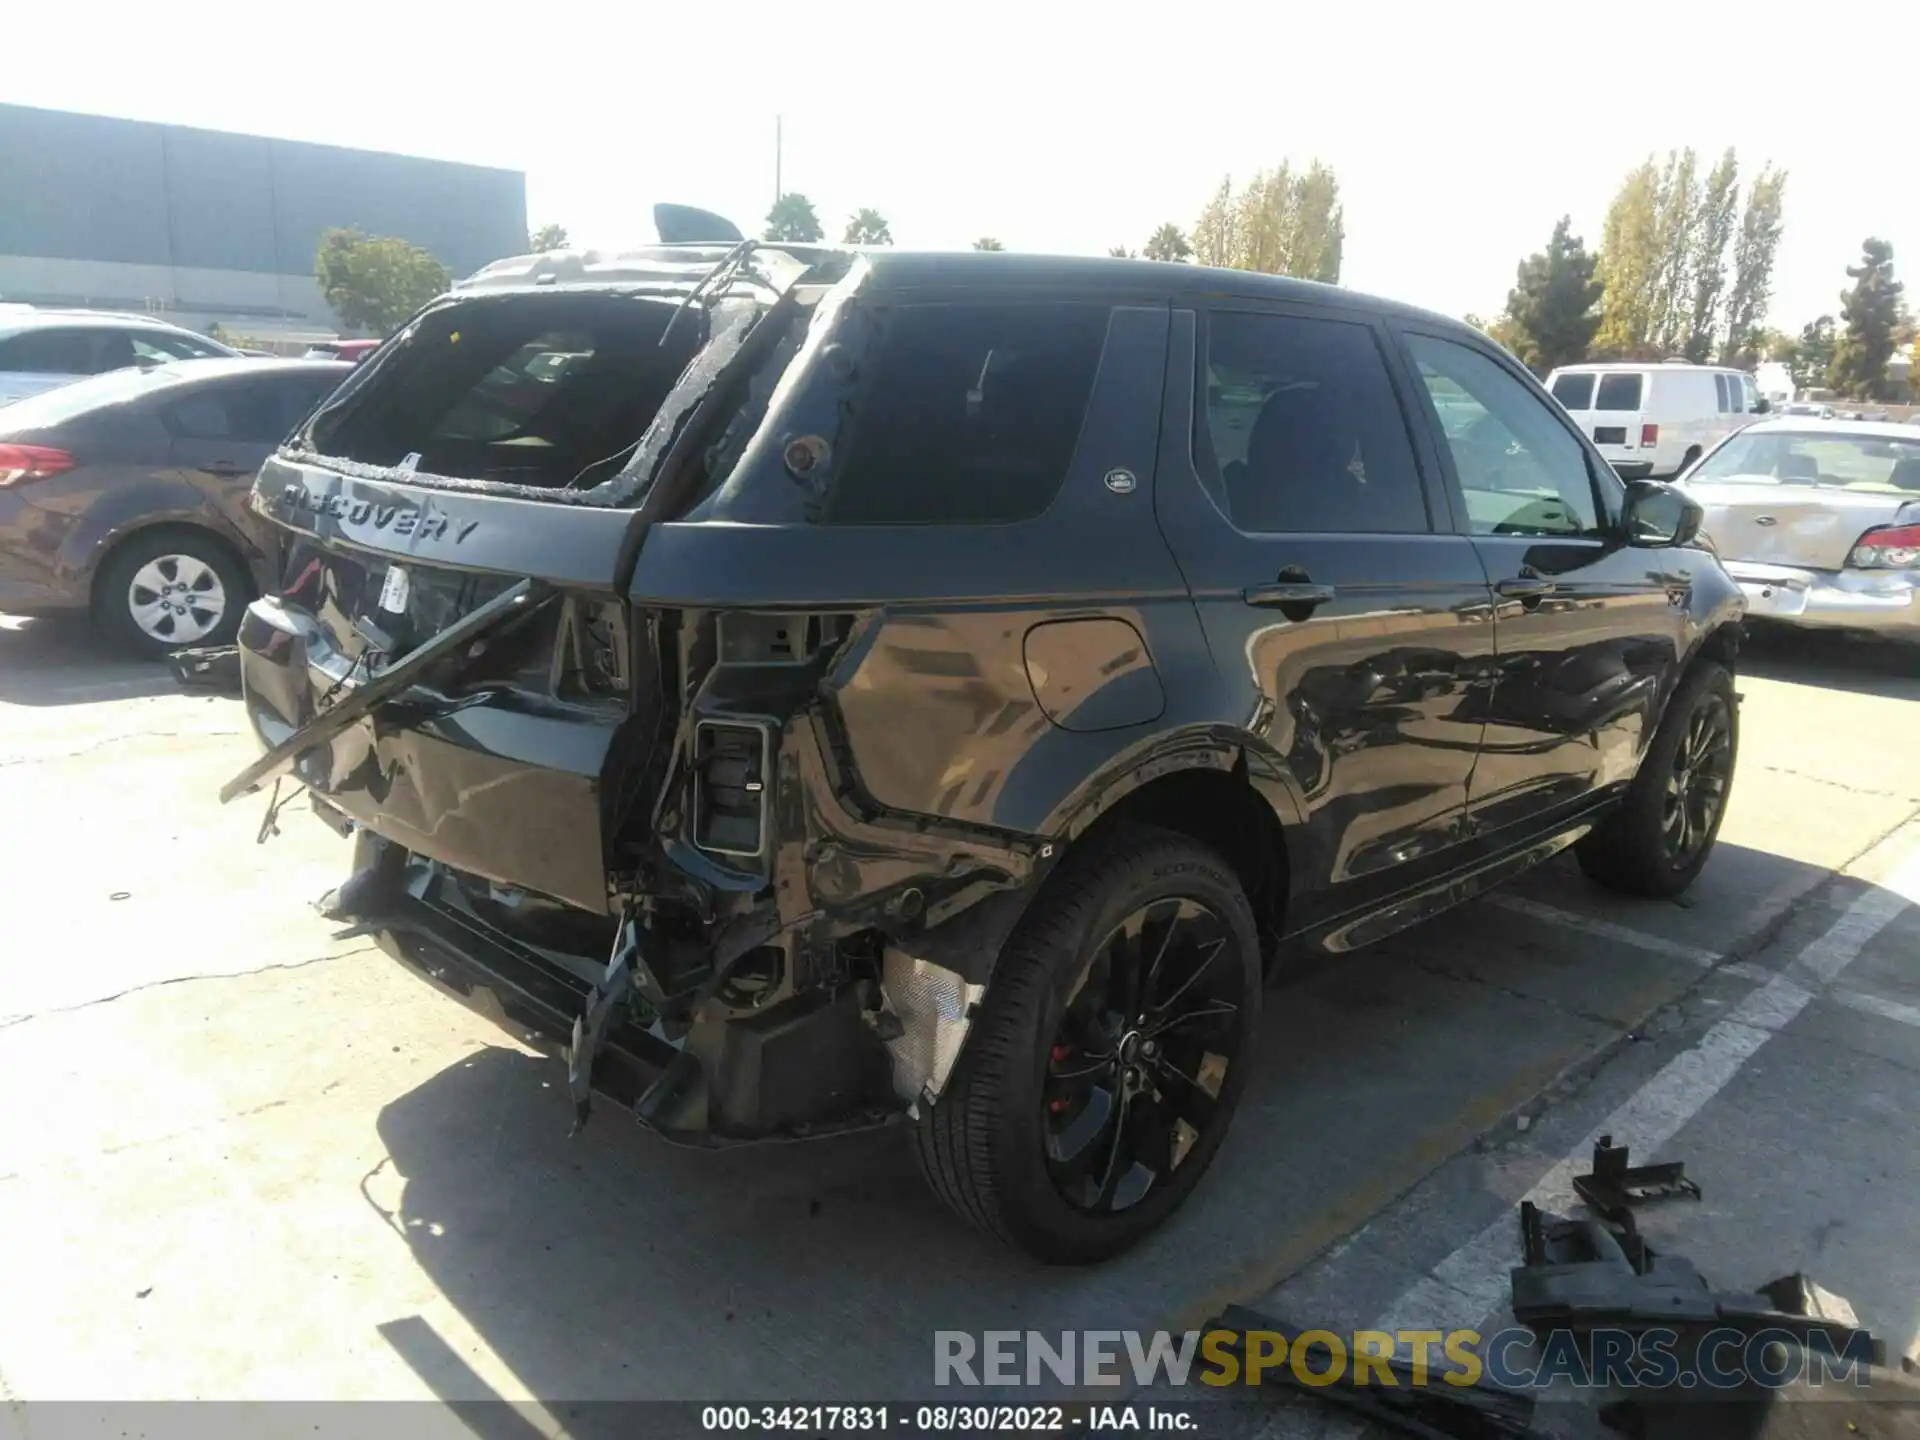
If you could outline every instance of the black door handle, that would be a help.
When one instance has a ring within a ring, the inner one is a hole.
[[[1497,592],[1504,597],[1518,599],[1524,602],[1537,601],[1544,596],[1554,593],[1557,587],[1553,581],[1525,577],[1501,579],[1495,586]]]
[[[1284,581],[1247,587],[1242,593],[1246,603],[1256,606],[1287,609],[1297,607],[1307,610],[1332,600],[1336,595],[1335,587],[1307,582]]]

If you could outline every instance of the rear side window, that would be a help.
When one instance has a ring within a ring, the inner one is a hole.
[[[202,389],[164,410],[163,419],[170,430],[185,439],[222,440],[243,444],[273,445],[283,439],[328,390],[323,381],[317,385],[311,376]]]
[[[95,374],[94,349],[91,332],[83,329],[44,329],[28,331],[0,344],[0,371],[74,375]]]
[[[1593,409],[1603,411],[1638,411],[1642,406],[1643,377],[1638,374],[1612,373],[1600,376]]]
[[[1412,533],[1431,529],[1406,424],[1373,332],[1362,323],[1228,311],[1210,316],[1204,369],[1205,405],[1196,440],[1197,461],[1210,474],[1236,528],[1249,532]]]
[[[1554,379],[1550,392],[1568,411],[1582,411],[1591,409],[1595,386],[1595,376],[1589,373],[1562,374]]]
[[[825,520],[837,524],[993,524],[1032,519],[1047,508],[1065,479],[1085,416],[1107,330],[1109,307],[1087,304],[906,304],[884,313],[882,334],[864,365],[870,378],[858,402],[846,456],[828,499]]]

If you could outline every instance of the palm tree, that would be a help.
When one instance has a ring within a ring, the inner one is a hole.
[[[995,238],[989,236],[980,238],[973,242],[972,248],[977,251],[1004,251],[1005,247],[1002,242]]]
[[[1191,259],[1193,252],[1192,245],[1178,226],[1168,222],[1158,227],[1144,247],[1144,254],[1149,259],[1173,262],[1183,262]]]
[[[847,222],[843,236],[843,243],[851,245],[864,245],[885,246],[894,244],[888,221],[876,210],[870,207],[860,209]]]
[[[764,239],[771,241],[808,243],[823,240],[824,232],[812,203],[802,193],[790,192],[780,196],[768,213]]]

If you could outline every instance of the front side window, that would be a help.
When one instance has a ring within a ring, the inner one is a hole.
[[[1604,411],[1638,411],[1642,404],[1643,377],[1636,373],[1612,373],[1600,375],[1594,409]]]
[[[1198,423],[1196,459],[1217,485],[1233,525],[1255,533],[1418,533],[1431,528],[1404,416],[1371,327],[1356,322],[1225,311],[1209,317],[1203,376],[1205,402]]]
[[[956,303],[901,305],[880,313],[881,333],[863,366],[870,378],[856,403],[845,456],[827,499],[825,521],[834,524],[998,524],[1034,518],[1047,508],[1064,481],[1085,416],[1107,330],[1110,309],[1103,305],[1063,303]]]
[[[1595,376],[1590,373],[1569,373],[1555,377],[1551,389],[1552,394],[1568,411],[1583,411],[1591,408],[1595,385]]]
[[[1477,535],[1589,536],[1601,533],[1600,513],[1583,448],[1547,403],[1492,359],[1469,346],[1420,335],[1408,335],[1407,341],[1444,433],[1465,500],[1470,532]]]
[[[163,363],[174,360],[218,357],[223,353],[212,346],[204,345],[191,339],[162,332],[146,331],[128,332],[132,351],[137,362],[150,364]]]

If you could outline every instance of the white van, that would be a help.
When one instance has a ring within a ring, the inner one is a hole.
[[[1752,376],[1742,371],[1679,362],[1657,363],[1624,362],[1567,366],[1553,370],[1546,386],[1624,478],[1667,477],[1678,473],[1722,439],[1771,407],[1759,393]]]

